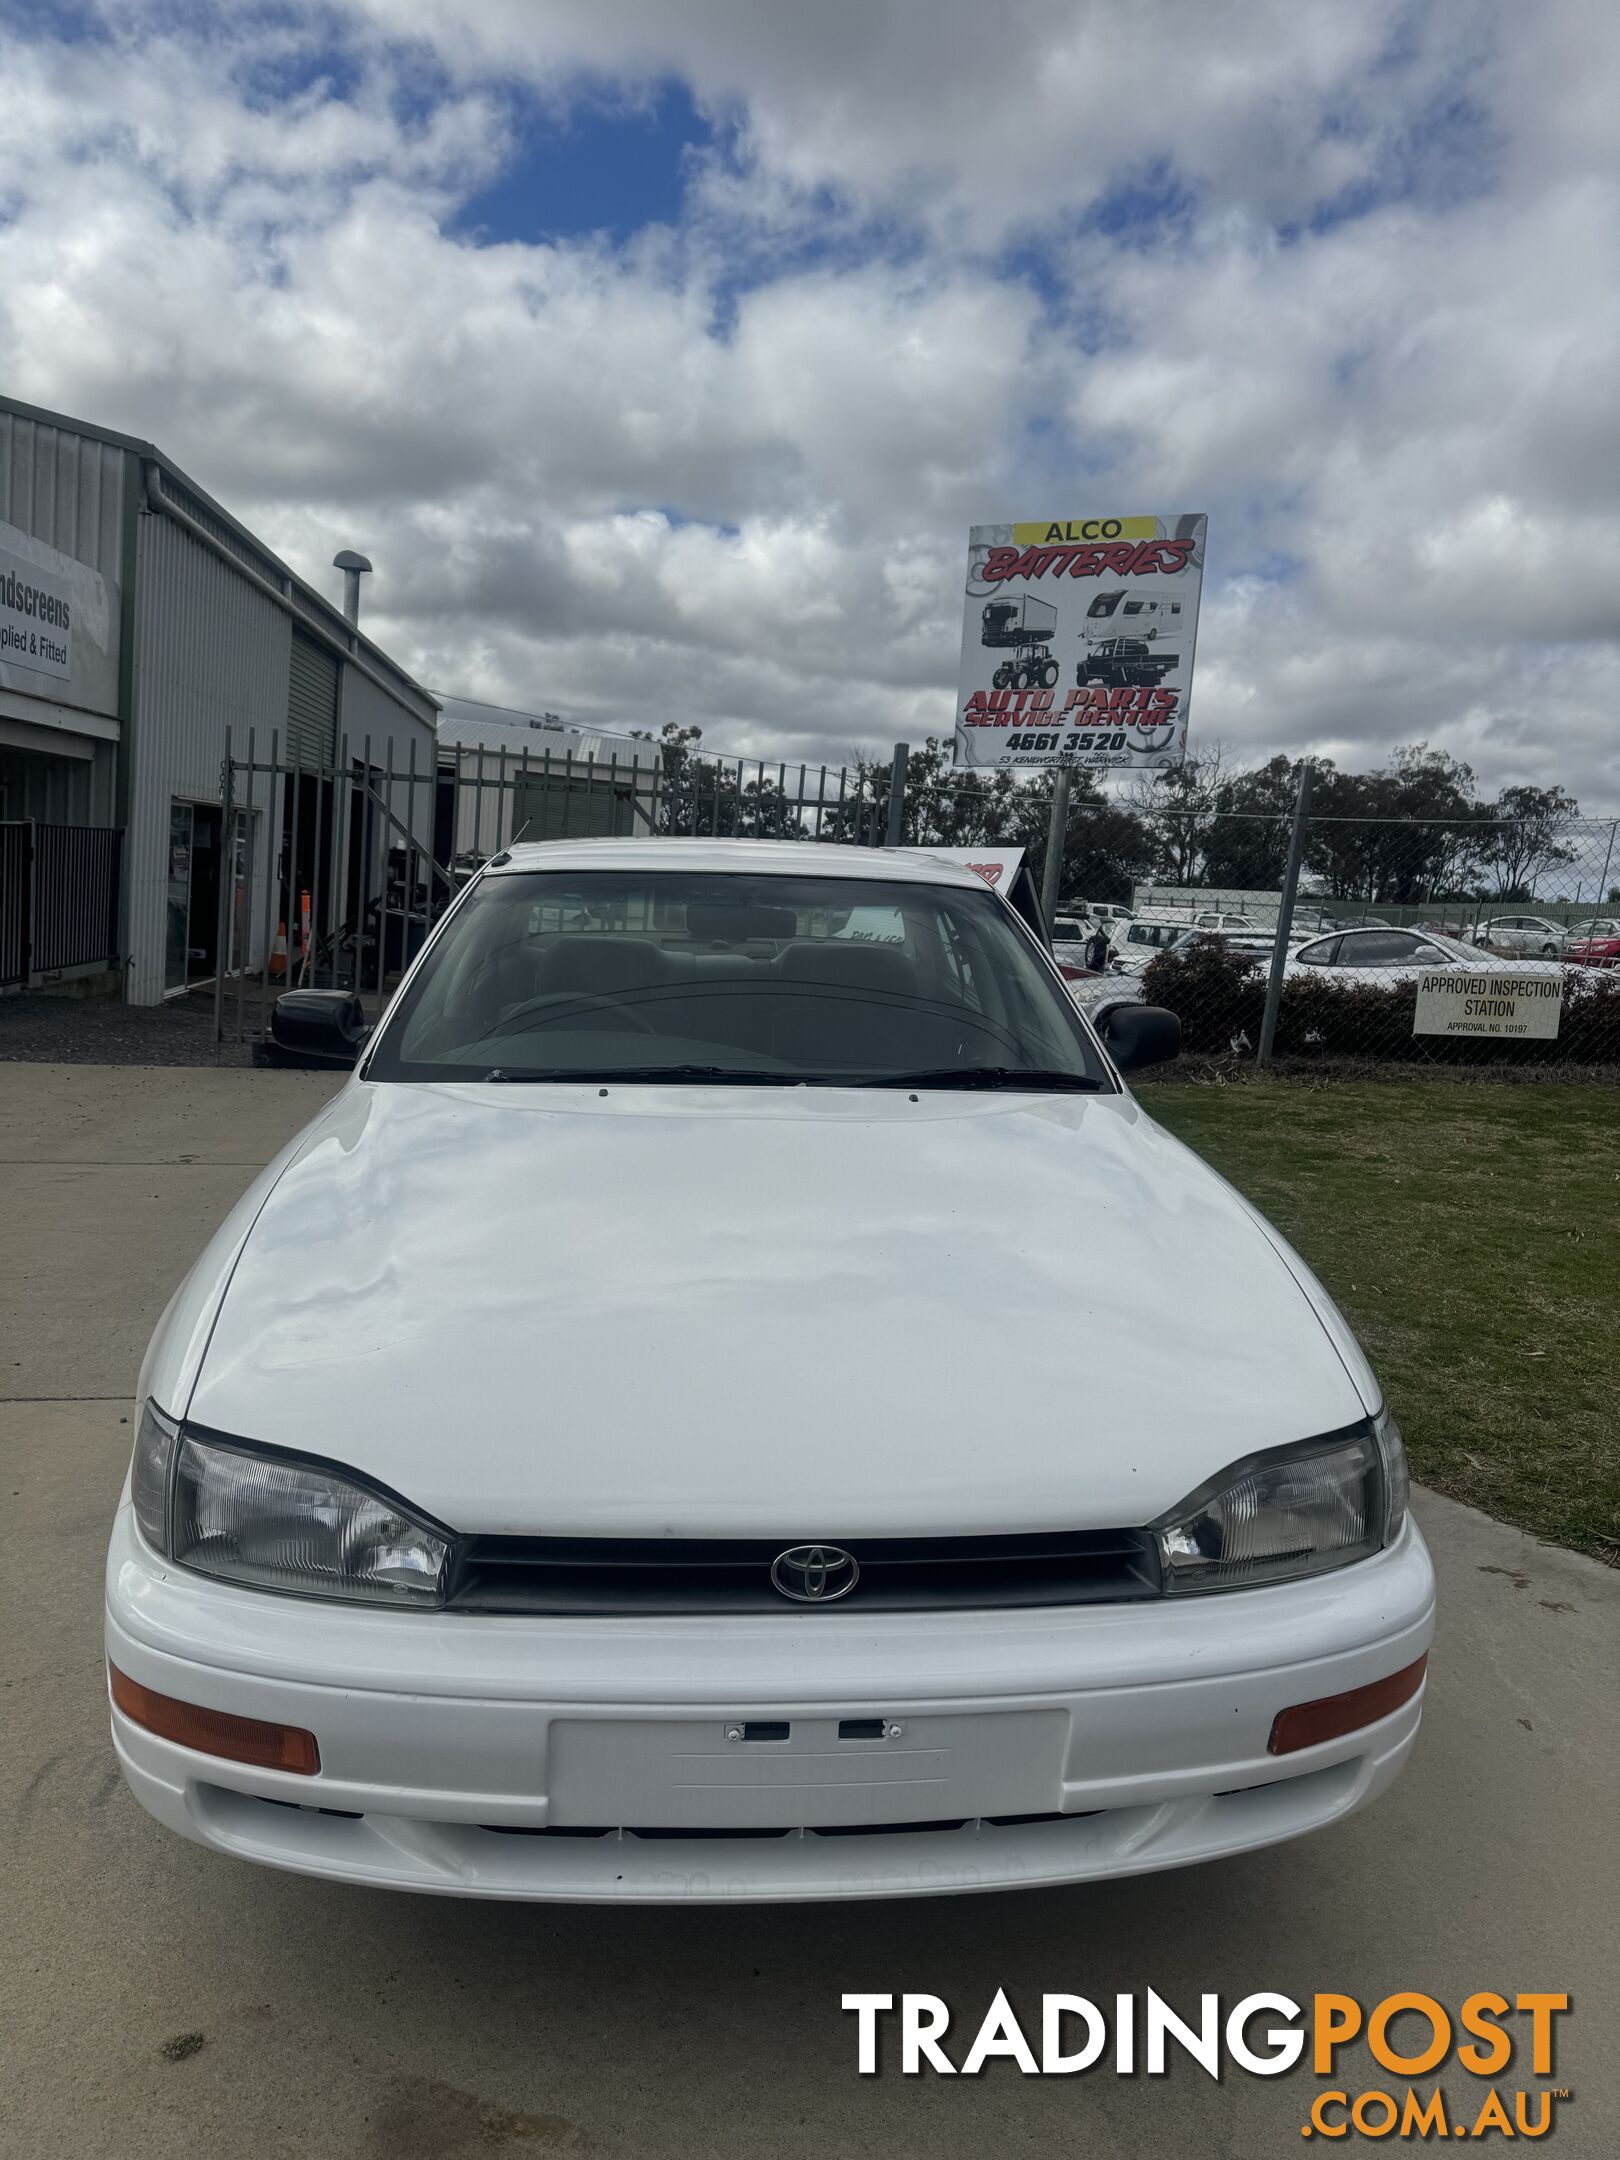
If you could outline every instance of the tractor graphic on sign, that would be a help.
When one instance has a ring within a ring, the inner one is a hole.
[[[987,601],[982,610],[981,645],[1008,653],[992,676],[992,688],[1022,690],[1053,687],[1058,680],[1059,664],[1049,648],[1056,629],[1056,606],[1025,594],[1021,599]]]

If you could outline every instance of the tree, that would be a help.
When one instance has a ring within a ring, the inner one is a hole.
[[[909,755],[901,820],[902,845],[1023,848],[1037,882],[1044,874],[1054,780],[1049,770],[1026,773],[1011,767],[968,771],[954,766],[950,748],[933,736]],[[1089,773],[1074,773],[1059,892],[1064,896],[1129,902],[1135,881],[1151,873],[1157,847],[1151,830],[1138,815],[1102,794]],[[870,840],[876,821],[885,821],[893,761],[858,757],[854,784],[823,828],[826,839]]]
[[[810,837],[796,800],[766,775],[762,764],[753,779],[745,780],[744,762],[701,755],[701,727],[667,722],[656,737],[646,730],[631,730],[637,739],[658,742],[661,764],[649,815],[652,830],[659,834],[798,839]]]
[[[1481,850],[1481,813],[1470,766],[1421,743],[1396,749],[1387,767],[1367,774],[1348,774],[1321,766],[1314,782],[1306,860],[1336,898],[1413,905],[1459,893]]]
[[[1299,780],[1299,763],[1279,754],[1260,767],[1234,775],[1218,789],[1204,842],[1206,883],[1219,889],[1269,891],[1280,888],[1286,871],[1292,817]],[[1329,760],[1320,769],[1332,770]]]
[[[1156,856],[1151,873],[1172,885],[1183,886],[1196,882],[1203,851],[1206,819],[1231,775],[1230,759],[1224,745],[1216,739],[1178,765],[1136,775],[1126,799],[1156,840]]]
[[[1556,864],[1573,860],[1576,852],[1562,837],[1579,813],[1578,802],[1560,786],[1521,785],[1503,788],[1491,810],[1492,823],[1483,833],[1479,856],[1496,874],[1499,898],[1530,898],[1538,876]]]

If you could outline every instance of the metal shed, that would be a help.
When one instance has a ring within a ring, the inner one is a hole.
[[[433,767],[437,702],[332,604],[297,575],[151,443],[0,397],[0,989],[116,969],[128,1001],[145,1004],[262,963],[303,882],[333,874],[337,841],[329,802],[335,763]],[[356,849],[367,882],[386,875],[387,845]],[[226,750],[261,767],[226,790]],[[295,793],[304,808],[297,861],[291,859]],[[273,906],[246,904],[255,887]]]
[[[645,738],[565,724],[554,714],[537,714],[446,695],[438,723],[440,770],[455,780],[449,823],[442,818],[438,839],[444,857],[460,863],[480,861],[521,834],[529,840],[650,831],[662,755],[657,743]]]

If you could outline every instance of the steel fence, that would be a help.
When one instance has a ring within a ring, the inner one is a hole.
[[[40,977],[99,965],[116,966],[118,958],[119,877],[123,836],[119,829],[16,819],[0,824],[0,985],[12,987]]]
[[[30,942],[29,917],[32,829],[28,821],[0,821],[0,987],[9,987],[28,979]]]

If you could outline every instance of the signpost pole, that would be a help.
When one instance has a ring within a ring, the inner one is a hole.
[[[884,847],[896,850],[901,844],[904,803],[909,757],[909,745],[901,741],[893,746]]]
[[[1048,945],[1052,940],[1054,920],[1061,898],[1061,878],[1072,782],[1072,768],[1060,765],[1055,774],[1052,805],[1042,883],[1041,909]]]
[[[1301,764],[1289,846],[1256,1063],[1262,1067],[1270,1061],[1273,1051],[1282,986],[1306,832],[1312,768],[1306,759]]]

